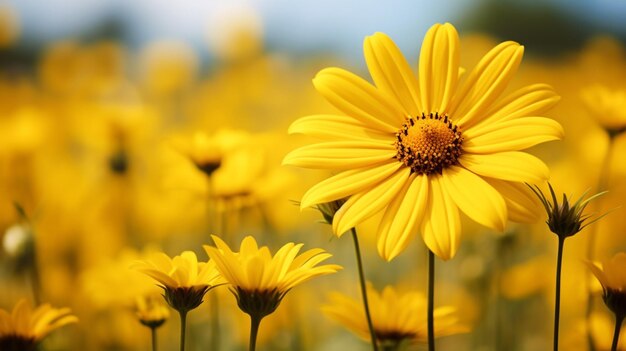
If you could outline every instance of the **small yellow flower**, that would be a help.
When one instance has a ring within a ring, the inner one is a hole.
[[[224,151],[222,146],[216,138],[211,138],[204,133],[200,132],[196,132],[190,140],[186,142],[182,142],[177,147],[180,151],[188,157],[198,169],[210,177],[221,165]]]
[[[603,299],[608,308],[618,316],[626,317],[626,253],[619,252],[610,260],[604,261],[601,268],[592,262],[587,262],[588,266],[603,287]]]
[[[426,318],[427,300],[421,293],[413,292],[398,293],[392,286],[386,286],[381,294],[369,284],[367,288],[373,325],[377,339],[382,346],[393,349],[404,341],[426,343],[427,339],[427,323]],[[326,315],[340,323],[363,339],[368,341],[370,337],[369,329],[361,301],[353,299],[340,293],[330,294],[331,304],[324,306],[322,309]],[[453,307],[447,306],[436,308],[434,312],[435,324],[435,335],[438,337],[460,333],[467,332],[468,328],[460,324]]]
[[[606,130],[613,135],[620,134],[626,130],[626,90],[612,90],[602,85],[593,85],[582,90],[580,96],[587,109],[593,118]]]
[[[151,297],[142,296],[136,299],[136,314],[140,322],[144,325],[150,328],[156,328],[160,326],[169,318],[170,314],[169,309],[163,303],[158,300]]]
[[[202,300],[207,291],[223,282],[223,280],[212,261],[206,262],[198,262],[196,255],[190,251],[185,251],[179,256],[172,258],[163,253],[157,253],[151,260],[136,262],[132,267],[156,280],[165,291],[165,299],[171,307],[179,311],[188,311],[197,307],[202,303]]]
[[[323,261],[329,258],[330,254],[321,249],[312,249],[297,255],[304,244],[289,243],[281,247],[273,257],[268,247],[264,246],[259,248],[255,239],[251,236],[247,236],[242,242],[238,253],[232,251],[225,242],[218,237],[214,235],[212,237],[217,247],[205,245],[204,247],[212,261],[214,261],[225,280],[233,286],[233,292],[237,298],[239,306],[245,313],[261,318],[271,313],[276,309],[287,292],[294,287],[317,276],[333,273],[343,268],[333,264],[317,266]]]
[[[77,322],[78,318],[70,314],[70,308],[53,308],[48,304],[44,304],[39,306],[33,310],[30,304],[26,299],[21,299],[15,306],[11,314],[4,310],[0,309],[0,350],[7,351],[27,351],[36,349],[36,345],[52,331],[68,324]]]

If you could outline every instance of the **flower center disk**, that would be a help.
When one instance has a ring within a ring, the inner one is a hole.
[[[396,158],[410,168],[412,173],[416,173],[420,175],[441,174],[444,168],[458,163],[458,158],[462,153],[462,134],[459,128],[451,122],[447,115],[441,116],[437,113],[413,117],[409,117],[396,134],[397,139],[395,143],[397,151]]]

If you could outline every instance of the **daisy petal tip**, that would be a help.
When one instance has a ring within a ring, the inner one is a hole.
[[[306,209],[313,206],[315,204],[313,204],[305,197],[303,197],[300,202],[299,204],[299,208],[301,212],[305,209]]]
[[[299,126],[298,120],[297,120],[291,124],[290,125],[287,130],[287,134],[291,135],[296,134],[298,134],[302,132]]]
[[[393,259],[397,257],[397,253],[393,252],[389,251],[391,250],[386,250],[380,251],[379,249],[379,256],[384,260],[387,262],[391,262]]]
[[[332,224],[332,227],[333,231],[337,237],[341,237],[342,236],[352,228],[346,228],[345,224],[341,223],[338,222],[340,221],[334,220]]]
[[[294,152],[289,152],[289,153],[285,155],[281,163],[282,166],[295,166],[294,159],[296,159],[296,158],[293,153]]]

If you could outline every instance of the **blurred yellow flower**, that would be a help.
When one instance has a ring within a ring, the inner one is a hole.
[[[259,248],[255,239],[251,236],[245,237],[241,243],[239,253],[233,252],[223,240],[212,234],[216,247],[205,245],[204,247],[212,261],[214,261],[227,282],[233,286],[233,292],[236,296],[241,309],[248,314],[260,313],[262,317],[273,312],[278,306],[287,292],[294,287],[317,276],[333,273],[341,269],[338,265],[332,264],[317,266],[323,261],[329,258],[330,254],[319,248],[308,250],[299,255],[298,254],[304,244],[289,243],[282,246],[273,257],[268,247],[264,246]]]
[[[179,311],[189,311],[199,306],[206,292],[212,288],[224,282],[215,265],[212,261],[206,262],[198,262],[196,254],[191,251],[185,251],[181,255],[171,258],[163,253],[157,253],[149,260],[136,262],[132,267],[156,280],[165,291],[165,298],[168,303],[173,308]]]
[[[205,133],[199,132],[195,132],[191,140],[183,145],[178,146],[179,150],[188,157],[199,170],[210,176],[220,167],[224,151],[219,142],[215,139],[210,139]]]
[[[593,85],[582,90],[580,96],[591,116],[605,129],[610,133],[614,134],[618,134],[626,130],[626,90],[612,90],[602,85]]]
[[[169,309],[162,302],[152,297],[141,296],[136,298],[136,314],[140,322],[144,325],[150,328],[156,328],[162,325],[170,316]]]
[[[172,41],[156,41],[145,47],[140,54],[140,61],[143,84],[148,93],[157,96],[166,96],[181,92],[183,89],[188,88],[195,78],[199,64],[197,56],[193,49],[184,42]]]
[[[384,349],[396,349],[403,341],[426,343],[427,339],[427,325],[426,318],[427,300],[422,294],[413,291],[399,293],[391,286],[386,286],[381,294],[369,284],[367,288],[373,325],[377,339]],[[331,303],[321,308],[325,314],[338,322],[365,340],[369,340],[370,334],[363,306],[360,300],[354,299],[337,292],[330,294]],[[467,327],[461,324],[455,314],[455,308],[447,306],[436,308],[434,312],[435,324],[435,335],[438,337],[470,331]]]
[[[77,322],[78,318],[70,314],[70,308],[54,308],[47,304],[41,305],[34,309],[26,299],[21,299],[14,307],[12,313],[0,309],[0,350],[7,351],[28,351],[36,349],[36,345],[52,331],[68,324]]]
[[[375,85],[345,70],[330,67],[319,72],[313,82],[318,91],[344,115],[315,115],[302,118],[291,124],[290,133],[301,133],[331,141],[306,146],[293,151],[285,157],[283,163],[303,167],[336,170],[340,173],[312,187],[302,198],[300,206],[304,207],[350,197],[334,217],[333,230],[339,235],[384,209],[378,232],[378,252],[388,261],[400,254],[419,230],[430,251],[445,260],[454,257],[460,244],[461,230],[459,210],[476,222],[493,229],[503,230],[508,217],[508,207],[518,203],[515,191],[501,191],[503,187],[517,189],[523,193],[523,182],[534,183],[545,181],[549,175],[548,167],[537,157],[520,151],[541,143],[562,138],[563,129],[555,120],[539,117],[560,99],[549,86],[537,84],[524,87],[498,100],[517,70],[523,55],[524,48],[515,42],[505,42],[493,48],[461,82],[459,62],[460,56],[458,32],[451,24],[435,24],[427,33],[422,46],[419,64],[419,80],[414,74],[401,52],[387,35],[377,33],[365,39],[364,48],[366,62]]]
[[[591,271],[598,280],[602,286],[603,292],[603,298],[605,303],[610,310],[623,319],[626,315],[626,253],[620,252],[615,255],[609,260],[604,261],[601,268],[590,262],[586,262]]]

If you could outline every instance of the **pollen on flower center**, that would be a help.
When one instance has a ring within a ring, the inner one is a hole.
[[[421,116],[407,118],[401,129],[396,134],[397,139],[395,143],[398,152],[396,158],[407,166],[411,168],[411,172],[428,175],[436,173],[441,174],[443,169],[447,167],[458,163],[457,159],[462,153],[462,134],[459,128],[450,121],[447,115],[441,117],[438,113],[425,115],[423,112]]]

